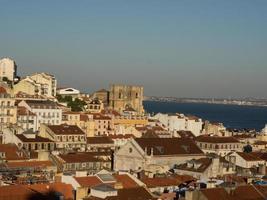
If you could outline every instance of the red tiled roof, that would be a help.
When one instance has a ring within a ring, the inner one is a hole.
[[[14,144],[0,144],[0,152],[4,152],[6,157],[5,156],[5,160],[23,160],[27,159],[23,152],[19,150],[17,146]]]
[[[109,135],[108,137],[112,139],[128,139],[136,137],[132,134],[128,134],[122,135],[123,134],[118,134],[116,135]]]
[[[201,190],[201,192],[207,199],[208,200],[230,200],[229,194],[228,194],[224,188],[213,188],[209,189]]]
[[[8,162],[6,163],[7,167],[11,168],[26,167],[36,167],[34,168],[41,167],[48,167],[53,166],[53,163],[50,161],[24,161],[22,162]]]
[[[213,143],[239,143],[239,142],[236,138],[232,137],[226,137],[210,136],[202,135],[197,137],[194,139],[198,142]]]
[[[18,106],[17,109],[17,114],[20,115],[26,116],[24,115],[29,116],[27,115],[31,116],[33,116],[37,115],[33,113],[26,108],[21,106]]]
[[[51,142],[49,143],[54,142],[48,138],[41,137],[36,135],[35,138],[28,138],[24,136],[26,135],[20,134],[15,135],[17,136],[17,139],[18,137],[21,141],[26,143],[27,142]]]
[[[5,88],[1,86],[0,87],[0,94],[6,94],[7,92]]]
[[[48,128],[53,131],[54,134],[59,135],[85,135],[85,134],[78,126],[74,125],[60,124],[62,125],[48,125]]]
[[[58,183],[52,183],[50,184],[44,184],[24,185],[17,185],[1,186],[0,189],[0,200],[21,200],[38,199],[41,197],[45,198],[44,197],[43,195],[45,195],[52,191],[61,193],[64,197],[65,200],[73,200],[74,198],[72,190],[73,190],[72,186],[70,184]]]
[[[252,153],[238,152],[236,152],[237,154],[245,160],[248,161],[262,161],[264,160],[254,154]]]
[[[120,189],[118,191],[118,195],[116,196],[106,197],[104,200],[157,200],[158,198],[153,197],[146,189],[142,187],[137,187],[139,188]],[[86,198],[83,200],[103,200],[102,198],[99,198],[91,196],[91,197]]]
[[[126,174],[121,174],[123,175],[113,175],[113,176],[116,180],[118,182],[122,184],[123,188],[127,189],[128,188],[135,188],[140,186],[131,178],[131,177]]]
[[[78,153],[60,154],[59,157],[67,163],[74,163],[91,162],[102,162],[107,161],[105,162],[110,162],[110,160],[103,160],[101,157],[103,156],[110,156],[110,153],[106,152],[80,152]],[[98,156],[102,156],[100,157]]]
[[[188,171],[199,172],[203,172],[211,165],[212,161],[212,159],[208,158],[201,158],[197,160],[191,160],[191,162],[193,162],[199,165],[199,167],[195,167],[195,166],[190,167],[186,164],[188,163],[181,164],[176,167],[178,169]]]
[[[88,176],[86,177],[74,177],[77,182],[83,187],[92,187],[98,185],[102,183],[100,179],[96,176]]]
[[[93,114],[93,119],[96,120],[110,120],[112,119],[108,116],[98,113],[93,113],[92,116]]]
[[[159,155],[157,156],[164,155],[178,155],[199,154],[203,154],[203,153],[199,147],[191,140],[186,138],[180,139],[182,138],[136,138],[135,140],[145,152],[146,149],[149,154],[150,154],[153,148],[153,155]]]
[[[111,138],[107,137],[87,137],[87,144],[114,144],[113,140]]]

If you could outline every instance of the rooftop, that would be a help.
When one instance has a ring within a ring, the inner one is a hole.
[[[197,154],[203,154],[203,153],[199,148],[192,140],[184,138],[136,138],[135,141],[139,144],[141,148],[149,154],[151,154],[153,148],[153,155],[159,155],[157,156],[164,155],[176,155]]]

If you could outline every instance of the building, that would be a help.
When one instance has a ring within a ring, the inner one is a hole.
[[[5,78],[9,80],[10,81],[14,81],[14,80],[17,76],[17,66],[14,60],[13,60],[9,58],[2,58],[0,61],[0,78],[2,81],[4,77]]]
[[[99,113],[104,109],[104,105],[101,100],[100,100],[96,98],[92,99],[90,99],[87,103],[86,107],[86,111],[93,113]]]
[[[95,122],[93,119],[93,115],[91,114],[82,113],[78,112],[66,111],[68,112],[63,112],[62,117],[62,123],[70,125],[76,125],[80,128],[85,132],[87,137],[93,137],[95,134]]]
[[[186,193],[185,199],[188,200],[240,200],[265,200],[267,197],[267,186],[253,185],[243,185],[245,186],[240,186],[232,188],[210,188],[197,190],[191,191],[193,190],[188,190]]]
[[[198,118],[199,117],[189,115],[187,116],[183,114],[178,113],[174,114],[166,114],[158,113],[151,118],[157,120],[164,125],[164,127],[171,132],[175,133],[175,132],[183,130],[184,131],[191,131],[195,136],[199,136],[201,133],[203,128],[203,124],[202,119]]]
[[[95,136],[102,136],[113,135],[114,133],[114,122],[111,117],[104,115],[100,113],[93,113],[93,119],[95,123]]]
[[[15,124],[17,121],[17,110],[15,104],[15,99],[12,93],[11,89],[10,89],[7,87],[0,85],[0,131],[2,131],[4,127],[9,126],[7,125]]]
[[[48,138],[55,142],[57,150],[58,149],[66,149],[81,148],[85,148],[86,146],[86,135],[78,126],[74,125],[69,125],[65,124],[59,125],[48,125],[42,124],[40,128],[40,136],[43,137]]]
[[[25,133],[23,134],[17,134],[16,136],[18,139],[18,146],[28,151],[51,151],[55,150],[55,142],[51,140],[48,138],[41,137],[37,135],[35,134],[37,133]]]
[[[226,134],[226,129],[222,123],[213,122],[205,121],[204,128],[204,133],[208,135],[211,134],[219,136],[227,136],[223,134]]]
[[[28,130],[30,129],[35,132],[38,128],[38,122],[37,115],[32,112],[28,110],[27,109],[26,107],[22,107],[18,106],[17,109],[17,125],[24,129],[24,130]]]
[[[257,153],[252,153],[238,152],[234,152],[226,156],[229,161],[230,162],[234,164],[239,167],[248,169],[252,168],[256,168],[261,166],[265,166],[266,165],[266,161],[259,156],[258,155]],[[265,175],[265,172],[264,173]]]
[[[226,137],[210,136],[202,135],[195,138],[196,143],[201,150],[206,153],[214,153],[218,155],[223,156],[227,155],[229,153],[236,151],[242,151],[242,145],[236,138],[232,137]]]
[[[20,93],[24,93],[30,95],[40,95],[42,94],[41,89],[41,84],[37,83],[34,80],[27,76],[28,77],[26,77],[22,79],[14,85],[14,93],[16,94]]]
[[[91,151],[98,151],[102,149],[113,149],[113,150],[115,149],[115,145],[113,140],[111,138],[107,137],[87,137],[87,149]]]
[[[114,159],[114,164],[115,170],[120,171],[130,171],[128,170],[138,171],[146,168],[150,165],[156,165],[165,167],[169,169],[173,168],[177,164],[181,164],[187,160],[201,158],[205,155],[193,141],[189,139],[173,138],[137,138],[131,140],[115,152]]]
[[[93,99],[96,98],[100,100],[104,105],[106,108],[109,104],[109,91],[104,89],[100,89],[102,90],[99,90],[93,93],[91,96]]]
[[[53,151],[55,148],[55,143],[51,139],[42,137],[38,135],[36,134],[38,133],[31,131],[33,130],[27,130],[27,131],[20,133],[13,131],[4,131],[3,136],[3,143],[6,144],[12,143],[16,144],[19,148],[22,148],[27,151]]]
[[[20,149],[14,144],[0,144],[0,162],[4,162],[19,161],[24,161],[28,159],[27,154],[26,156],[25,152]]]
[[[31,79],[41,86],[40,91],[41,91],[41,95],[44,95],[48,97],[56,96],[57,82],[56,77],[52,75],[47,73],[36,73],[29,76],[30,80]]]
[[[37,126],[39,129],[40,125],[41,124],[45,124],[58,125],[62,123],[62,111],[55,102],[48,100],[22,100],[17,106],[24,107],[28,110],[33,113],[37,116]]]
[[[76,191],[76,199],[78,200],[88,198],[92,195],[91,193],[91,189],[96,186],[99,185],[104,184],[108,184],[117,188],[123,189],[121,188],[127,189],[136,188],[140,187],[140,182],[136,178],[129,174],[112,174],[109,172],[105,170],[101,170],[101,171],[95,174],[96,175],[84,176],[77,176],[73,177],[71,176],[67,176],[67,175],[62,177],[62,182],[67,183],[72,185]]]
[[[57,91],[57,95],[61,95],[63,97],[70,96],[74,98],[78,98],[80,94],[80,91],[74,88],[66,87],[68,88],[58,88]]]
[[[204,157],[206,158],[195,159],[189,160],[182,164],[175,166],[174,170],[176,174],[183,175],[188,175],[202,181],[207,181],[212,179],[218,177],[231,174],[235,174],[235,168],[233,164],[220,157],[216,157],[212,158],[213,157]]]
[[[112,169],[111,153],[109,152],[79,152],[75,153],[61,154],[55,156],[55,160],[58,168],[58,171],[63,172],[71,172],[75,174],[76,171],[85,171],[90,174],[98,172],[103,169],[110,170]]]
[[[116,85],[115,85],[111,85],[110,89],[109,100],[109,107],[121,113],[127,108],[131,108],[137,112],[138,114],[142,114],[144,113],[143,102],[143,87],[139,86]]]

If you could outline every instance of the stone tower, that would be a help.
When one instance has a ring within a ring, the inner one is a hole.
[[[133,109],[138,113],[136,114],[142,114],[144,113],[143,102],[143,86],[139,86],[117,85],[114,84],[110,86],[109,102],[109,106],[115,110],[121,113],[122,112],[126,109],[132,108]]]

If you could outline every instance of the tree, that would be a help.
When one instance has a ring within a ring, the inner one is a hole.
[[[253,150],[251,145],[247,144],[247,145],[243,147],[243,152],[247,153],[251,153],[252,151]]]

